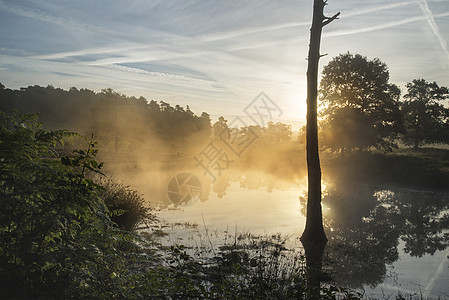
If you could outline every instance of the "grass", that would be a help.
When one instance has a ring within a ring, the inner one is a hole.
[[[151,282],[158,282],[158,289],[151,292],[150,297],[160,297],[160,299],[200,299],[305,299],[307,292],[307,278],[305,256],[300,248],[290,248],[286,246],[289,237],[278,234],[274,235],[254,235],[248,232],[231,234],[226,230],[222,234],[222,243],[211,243],[203,236],[197,238],[198,242],[187,245],[175,245],[161,248],[164,266],[156,272],[154,268],[146,276],[146,282],[152,275]],[[425,297],[422,293],[406,294],[399,292],[378,297],[359,291],[343,287],[337,284],[329,275],[325,275],[321,288],[321,299],[419,300],[447,299],[443,296],[437,297]]]

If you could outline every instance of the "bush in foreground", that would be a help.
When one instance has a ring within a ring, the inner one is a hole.
[[[15,113],[9,116],[0,111],[0,195],[2,207],[0,214],[0,272],[2,276],[0,283],[0,294],[4,298],[94,298],[98,296],[105,298],[114,298],[124,284],[122,274],[126,274],[126,262],[130,239],[127,235],[116,230],[108,216],[108,209],[99,196],[103,189],[90,179],[93,173],[100,173],[101,165],[95,161],[96,150],[92,142],[86,150],[75,151],[74,155],[59,158],[55,149],[62,144],[63,138],[71,134],[65,131],[44,131],[36,114],[19,115]]]

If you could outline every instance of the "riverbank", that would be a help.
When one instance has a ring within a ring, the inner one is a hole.
[[[410,149],[398,149],[392,152],[385,153],[379,152],[357,152],[348,154],[344,156],[325,157],[322,162],[323,176],[324,178],[328,177],[340,180],[358,182],[369,182],[373,184],[380,185],[396,186],[405,188],[420,189],[428,189],[444,191],[449,191],[449,150],[433,148],[423,148],[418,150]]]

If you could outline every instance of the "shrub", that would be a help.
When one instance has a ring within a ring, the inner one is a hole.
[[[135,230],[140,225],[154,220],[154,216],[150,214],[150,208],[145,205],[145,201],[141,195],[140,195],[129,186],[110,177],[103,177],[99,179],[98,183],[104,188],[100,196],[108,208],[111,213],[111,220],[117,224],[119,228],[129,231]]]
[[[91,174],[99,173],[102,165],[94,161],[97,151],[93,142],[89,143],[88,149],[75,151],[73,155],[59,158],[54,147],[61,145],[64,137],[72,134],[65,131],[44,131],[36,114],[19,115],[15,113],[8,115],[0,111],[0,196],[2,208],[0,212],[0,273],[2,277],[0,284],[0,294],[4,298],[24,299],[33,298],[116,298],[123,292],[125,285],[126,265],[127,253],[122,250],[126,244],[133,243],[129,236],[116,230],[108,216],[108,210],[99,196],[102,188],[91,180]]]

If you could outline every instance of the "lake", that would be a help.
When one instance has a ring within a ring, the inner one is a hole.
[[[328,180],[323,183],[323,210],[326,233],[329,240],[326,250],[324,268],[331,273],[338,284],[365,291],[368,296],[383,297],[394,296],[399,293],[438,297],[449,297],[449,192],[425,191]],[[252,172],[226,173],[213,182],[200,174],[178,171],[161,175],[160,173],[150,176],[152,184],[146,184],[148,198],[153,206],[158,208],[158,216],[161,221],[198,226],[178,226],[168,231],[167,242],[188,245],[204,241],[206,234],[214,245],[222,243],[226,233],[248,233],[260,235],[282,234],[289,237],[288,247],[302,247],[299,238],[305,226],[306,180],[298,178],[285,180],[271,174]]]

